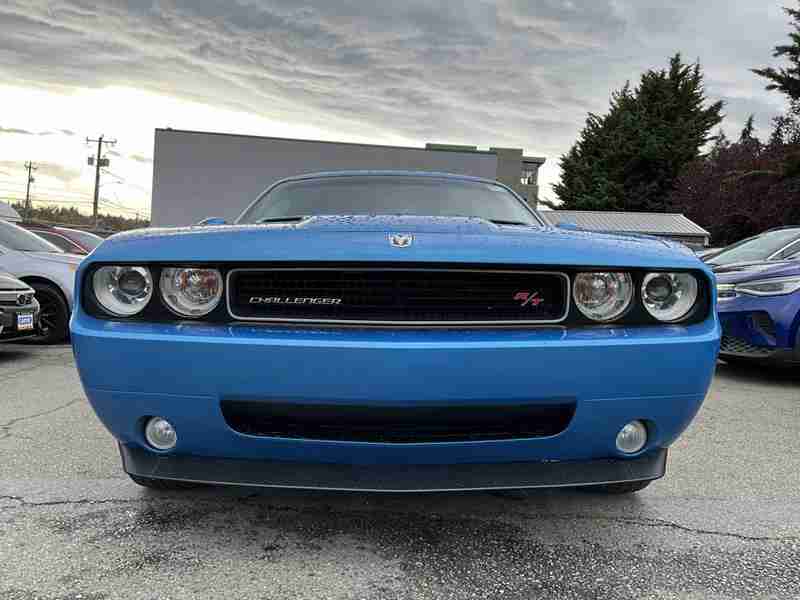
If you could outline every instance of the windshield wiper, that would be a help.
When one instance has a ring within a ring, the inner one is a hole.
[[[275,223],[288,222],[293,222],[300,221],[308,217],[304,215],[292,215],[294,216],[268,217],[257,220],[255,224]]]

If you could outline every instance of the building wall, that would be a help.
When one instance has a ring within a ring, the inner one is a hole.
[[[281,139],[158,129],[155,134],[154,172],[151,215],[153,226],[173,226],[193,224],[206,217],[215,216],[231,221],[270,184],[285,177],[315,171],[351,169],[394,169],[440,171],[496,179],[498,167],[498,156],[488,152],[438,150]],[[515,177],[519,183],[519,171]]]

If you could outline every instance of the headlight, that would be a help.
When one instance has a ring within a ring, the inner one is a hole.
[[[622,315],[629,308],[633,295],[633,284],[630,274],[619,272],[596,272],[594,273],[580,273],[575,277],[573,296],[576,305],[582,314],[595,321],[602,322],[612,321]]]
[[[160,284],[161,295],[167,306],[178,315],[188,317],[199,317],[210,313],[219,303],[222,296],[223,288],[222,276],[218,270],[202,268],[164,268],[161,273]]]
[[[800,290],[800,277],[782,277],[780,278],[764,279],[735,285],[734,291],[759,296],[787,295]]]
[[[92,286],[95,297],[104,310],[114,316],[125,317],[132,316],[142,311],[151,299],[153,291],[153,282],[150,272],[146,267],[136,266],[104,266],[95,271],[92,278]]]
[[[686,316],[694,306],[697,299],[699,286],[697,280],[693,275],[686,273],[649,273],[644,277],[641,290],[643,304],[648,313],[660,321],[665,322],[675,322]]]

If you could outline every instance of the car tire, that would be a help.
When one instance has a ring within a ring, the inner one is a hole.
[[[146,488],[165,491],[174,490],[182,490],[195,489],[202,486],[202,484],[184,481],[172,480],[144,477],[128,473],[130,479],[137,484]]]
[[[34,290],[40,306],[40,318],[42,325],[42,335],[38,337],[38,342],[46,344],[56,344],[64,341],[68,338],[69,319],[70,315],[68,306],[61,292],[52,284],[32,282],[31,286]]]
[[[651,484],[653,480],[644,480],[640,481],[636,481],[597,485],[584,486],[577,489],[585,492],[609,495],[621,495],[634,493],[642,490]]]

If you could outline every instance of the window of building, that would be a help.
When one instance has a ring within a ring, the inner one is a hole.
[[[524,185],[535,185],[537,181],[537,169],[523,169],[521,175],[520,183]]]

